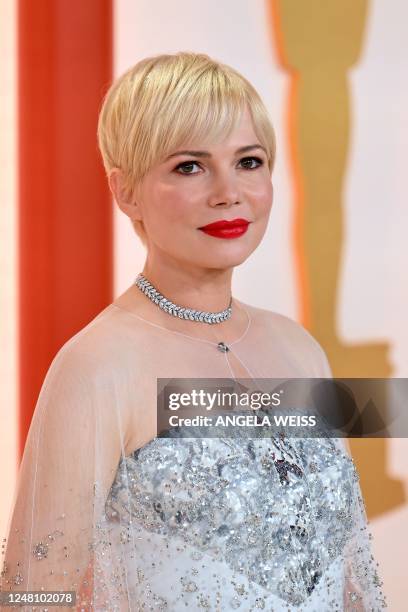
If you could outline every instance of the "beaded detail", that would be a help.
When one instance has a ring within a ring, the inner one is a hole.
[[[142,274],[138,274],[135,284],[146,296],[168,314],[187,320],[212,324],[220,323],[230,318],[232,314],[232,296],[229,305],[225,310],[218,312],[199,311],[199,310],[183,307],[175,304],[166,298],[157,290],[153,286]]]
[[[106,520],[132,527],[135,562],[143,576],[133,594],[143,609],[180,610],[189,605],[190,609],[225,610],[282,610],[292,605],[298,610],[332,611],[343,601],[343,553],[355,530],[353,512],[363,503],[357,491],[358,478],[353,461],[338,449],[331,439],[211,439],[180,439],[175,429],[171,438],[157,438],[121,461],[106,504]],[[363,584],[379,584],[375,564],[369,554],[359,559],[356,551],[356,565]],[[309,599],[316,590],[320,607],[309,607]],[[379,593],[377,611],[386,606]],[[350,602],[355,601],[356,593],[349,593]],[[161,607],[155,602],[154,596],[161,598]]]

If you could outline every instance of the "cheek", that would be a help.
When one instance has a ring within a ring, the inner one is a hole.
[[[157,229],[164,228],[169,225],[180,225],[180,219],[186,216],[190,208],[185,192],[172,186],[166,185],[161,185],[156,187],[152,196],[146,209],[146,214],[150,222]]]
[[[270,182],[268,187],[267,194],[267,200],[266,198],[268,210],[270,211],[271,207],[272,207],[273,201],[274,192],[272,183]]]
[[[270,180],[266,180],[261,184],[257,186],[257,189],[253,190],[251,194],[251,200],[254,206],[259,214],[265,214],[269,213],[272,205],[273,197],[273,188],[272,184]]]

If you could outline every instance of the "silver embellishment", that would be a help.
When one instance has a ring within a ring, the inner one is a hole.
[[[47,557],[48,553],[48,546],[46,543],[40,542],[38,544],[34,546],[33,550],[33,554],[38,560],[42,560],[42,559]]]
[[[250,582],[279,596],[290,605],[301,605],[323,579],[323,573],[334,558],[326,552],[329,546],[340,555],[351,530],[349,512],[353,500],[350,477],[350,463],[344,458],[341,462],[332,453],[330,441],[301,441],[296,443],[274,439],[253,439],[247,453],[241,439],[217,440],[196,439],[185,444],[177,439],[156,439],[128,458],[120,465],[105,508],[108,517],[116,510],[124,521],[129,517],[149,533],[159,534],[167,544],[175,537],[180,543],[180,554],[185,546],[194,547],[190,558],[199,560],[203,552],[209,551],[235,570],[246,576]],[[184,602],[189,593],[204,599],[193,599],[198,610],[212,603],[205,598],[211,594],[187,576],[179,582]],[[226,600],[226,609],[245,609],[246,595],[243,591],[241,581],[236,581],[234,595]],[[319,469],[310,475],[307,466],[311,456]],[[255,608],[270,609],[260,596]],[[248,546],[252,554],[243,557],[242,550]],[[166,553],[164,549],[155,553],[160,560]],[[130,500],[126,488],[130,480],[132,494]],[[268,469],[263,468],[265,456],[268,460]],[[198,570],[206,566],[204,559],[198,566]],[[199,589],[193,592],[194,582]],[[324,544],[320,534],[325,534]]]
[[[9,567],[5,560],[3,562],[3,567],[1,573],[0,571],[0,576],[4,578],[9,569]]]
[[[138,274],[135,284],[149,299],[160,307],[164,311],[173,316],[176,316],[182,319],[213,324],[222,322],[230,318],[232,314],[232,296],[229,305],[225,310],[218,312],[207,312],[180,306],[176,305],[159,293],[147,279],[142,274]]]
[[[221,352],[225,353],[229,351],[230,350],[228,346],[223,342],[219,342],[217,346],[217,347]]]

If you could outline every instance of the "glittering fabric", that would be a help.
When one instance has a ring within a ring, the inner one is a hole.
[[[358,477],[352,460],[330,439],[288,439],[284,437],[251,439],[179,438],[175,429],[173,437],[156,439],[122,459],[106,505],[107,520],[118,527],[116,535],[128,549],[130,566],[131,550],[135,551],[131,591],[136,610],[236,610],[317,610],[362,610],[359,592],[346,593],[344,553],[353,535],[355,505],[363,503],[358,494]],[[372,591],[378,580],[370,555],[359,560],[360,586],[366,581]],[[379,590],[370,610],[381,609],[385,605]]]
[[[206,437],[191,429],[187,438],[176,427],[168,438],[158,436],[134,452],[144,435],[154,437],[157,394],[157,378],[240,377],[248,364],[252,374],[261,377],[331,377],[328,362],[321,348],[302,327],[282,316],[257,310],[248,334],[225,353],[216,346],[158,329],[111,305],[60,349],[46,375],[30,427],[20,468],[16,497],[7,533],[1,544],[0,591],[12,593],[72,591],[78,596],[75,609],[83,612],[209,611],[330,612],[335,611],[376,612],[385,606],[371,546],[364,507],[354,464],[337,441],[320,436],[308,439],[264,436],[259,428],[251,438],[240,434],[230,437]],[[55,607],[26,597],[22,612],[44,612]],[[70,605],[58,607],[61,612],[73,610]]]

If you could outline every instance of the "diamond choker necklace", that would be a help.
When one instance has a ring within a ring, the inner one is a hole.
[[[226,309],[220,312],[213,312],[201,311],[194,309],[183,307],[175,304],[166,298],[157,290],[153,286],[140,272],[135,281],[136,286],[153,302],[159,306],[163,310],[169,314],[183,319],[200,322],[204,322],[210,324],[219,323],[230,318],[232,314],[232,310],[231,306],[232,302],[232,295],[231,297],[229,305]]]

